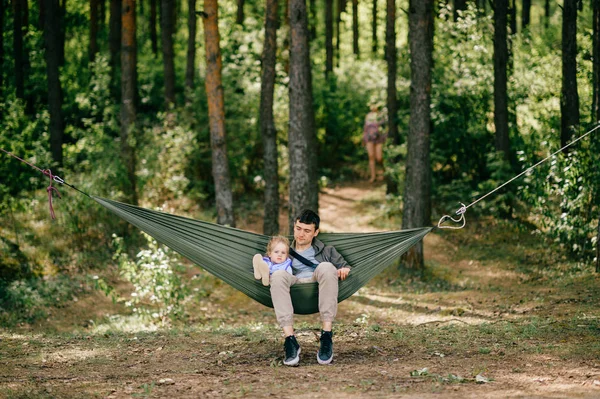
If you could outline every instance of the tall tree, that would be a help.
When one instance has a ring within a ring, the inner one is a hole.
[[[89,58],[90,62],[94,62],[96,54],[99,50],[98,45],[99,19],[100,7],[100,0],[89,0],[90,12],[90,25],[89,52]]]
[[[289,221],[290,233],[292,230],[295,216],[303,209],[308,208],[318,211],[318,185],[316,177],[316,145],[314,111],[312,105],[313,100],[306,4],[304,0],[289,0],[290,12],[290,33],[291,37],[290,54],[289,109],[289,129],[288,133],[289,163],[290,170]]]
[[[400,144],[400,138],[398,133],[397,118],[398,107],[397,102],[397,91],[396,87],[397,65],[396,32],[395,24],[396,18],[396,4],[395,0],[386,0],[387,11],[386,24],[386,47],[385,56],[388,69],[387,76],[387,91],[388,127],[388,135],[392,142],[396,145]]]
[[[226,225],[235,226],[235,222],[227,152],[224,116],[224,96],[222,82],[222,62],[220,46],[220,39],[218,25],[218,9],[217,0],[204,0],[204,16],[203,21],[204,29],[206,61],[206,74],[205,85],[207,94],[211,145],[212,153],[212,172],[215,185],[217,215],[217,223]]]
[[[410,118],[407,144],[406,181],[404,196],[402,228],[406,229],[429,225],[431,217],[431,180],[430,147],[431,119],[430,115],[431,95],[431,73],[433,65],[433,36],[434,14],[434,0],[409,0],[409,25],[411,81],[410,100]],[[418,270],[424,270],[423,242],[421,241],[404,255],[403,260],[404,264],[411,268]]]
[[[25,58],[24,38],[23,19],[24,12],[23,1],[25,0],[13,0],[13,47],[14,67],[14,71],[16,92],[16,96],[21,99],[25,100]]]
[[[245,17],[244,12],[244,8],[245,0],[237,0],[237,6],[236,23],[240,25],[243,25]]]
[[[352,0],[352,4],[353,18],[352,22],[353,32],[353,54],[359,56],[359,31],[358,8],[358,0]]]
[[[577,42],[576,38],[577,30],[577,0],[564,0],[563,11],[562,34],[562,79],[561,102],[561,146],[566,145],[571,139],[580,122],[579,103],[579,99],[577,85]]]
[[[136,160],[135,143],[137,111],[136,105],[137,91],[137,60],[136,21],[136,4],[135,0],[123,0],[122,3],[121,65],[121,128],[120,132],[121,146],[121,151],[127,173],[129,186],[127,190],[130,200],[133,204],[137,204],[138,199],[137,194],[137,188],[135,172],[136,168]]]
[[[516,4],[516,0],[509,0],[509,17],[510,35],[515,35],[517,32],[517,19]]]
[[[530,23],[531,5],[531,0],[523,0],[522,3],[522,30],[524,31],[528,28]]]
[[[156,29],[157,23],[157,0],[150,0],[150,6],[149,27],[150,35],[152,52],[156,57],[158,54],[158,48],[157,27]]]
[[[165,88],[165,103],[170,104],[175,104],[175,79],[174,56],[174,46],[173,37],[175,29],[175,0],[161,0],[161,36],[163,59],[164,80]]]
[[[60,46],[60,35],[59,28],[55,21],[57,20],[60,12],[59,4],[58,0],[44,0],[45,17],[44,22],[45,59],[47,68],[48,98],[50,118],[50,147],[53,160],[61,166],[64,159],[62,149],[64,130],[62,111],[62,94],[61,83],[59,77],[60,55],[58,47]]]
[[[194,88],[195,65],[196,55],[196,40],[197,18],[195,8],[196,10],[196,0],[188,0],[188,34],[187,47],[186,70],[185,87],[186,85],[186,97],[188,100]]]
[[[333,0],[325,0],[325,42],[326,54],[325,73],[326,79],[333,70],[333,61],[334,57],[333,50]]]
[[[65,54],[66,32],[66,22],[67,4],[67,0],[61,0],[60,3],[60,8],[59,6],[60,11],[56,20],[52,22],[56,24],[58,20],[59,30],[59,37],[60,37],[58,50],[59,54],[60,66],[65,66]]]
[[[262,58],[261,85],[260,110],[260,128],[264,153],[263,157],[264,161],[265,194],[263,228],[263,233],[267,235],[275,235],[279,233],[279,189],[278,168],[277,133],[275,128],[273,112],[274,94],[274,88],[276,72],[277,32],[278,24],[278,0],[266,0],[265,34]]]
[[[549,22],[551,15],[551,7],[550,0],[545,0],[544,6],[545,14],[544,24],[546,29],[549,27]]]
[[[592,0],[593,16],[593,47],[592,52],[593,70],[592,89],[593,87],[592,110],[592,116],[591,118],[592,122],[597,123],[600,119],[600,0]]]
[[[4,79],[4,35],[0,33],[0,99],[3,95]],[[5,0],[0,0],[0,27],[4,27],[5,4]]]
[[[378,0],[373,0],[372,9],[372,52],[373,54],[377,54],[378,48],[378,37],[377,33],[378,27],[378,16],[377,18],[378,10],[377,8],[378,4]]]
[[[494,10],[494,105],[495,141],[496,151],[504,152],[504,155],[508,160],[510,148],[509,134],[508,113],[507,80],[508,50],[507,37],[507,30],[508,0],[496,0]]]
[[[122,0],[110,0],[109,32],[109,41],[110,63],[114,81],[117,81],[117,71],[120,64],[121,38],[121,18]]]
[[[309,30],[310,36],[309,36],[311,41],[315,39],[317,34],[317,30],[316,30],[318,22],[317,7],[316,0],[309,0],[309,8],[310,12],[309,25]]]
[[[593,47],[592,51],[593,65],[593,77],[592,82],[593,90],[592,113],[592,122],[597,124],[600,120],[600,0],[592,0],[593,18]],[[596,272],[600,272],[600,216],[598,219],[596,249]],[[593,137],[598,146],[600,143],[600,139]]]

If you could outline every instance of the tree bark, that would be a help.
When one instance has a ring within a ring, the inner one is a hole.
[[[496,0],[494,11],[494,120],[496,133],[495,134],[495,145],[496,151],[503,152],[506,159],[508,159],[510,150],[508,116],[507,81],[508,50],[507,39],[507,24],[508,4],[508,0]]]
[[[579,99],[577,85],[577,65],[576,61],[577,51],[577,42],[576,38],[577,28],[577,0],[564,0],[562,30],[562,79],[561,102],[561,146],[565,146],[571,139],[580,122],[579,105]],[[565,149],[565,153],[568,153],[568,149]]]
[[[136,166],[136,158],[135,145],[137,109],[136,110],[137,86],[137,60],[136,21],[136,5],[135,0],[123,0],[122,3],[121,64],[121,129],[120,134],[122,155],[126,169],[129,186],[125,190],[129,196],[129,200],[134,204],[138,203],[136,178],[135,174]]]
[[[353,54],[358,57],[360,56],[359,47],[359,32],[358,9],[358,0],[352,0],[353,22],[352,24],[353,28]]]
[[[24,44],[23,19],[23,0],[13,0],[13,45],[14,67],[15,80],[16,96],[25,101],[25,77]]]
[[[194,89],[195,66],[196,58],[196,41],[197,19],[195,10],[196,8],[196,0],[188,0],[188,34],[187,47],[186,70],[186,76],[185,80],[186,90],[186,96],[188,103],[190,100],[190,96]]]
[[[263,233],[270,236],[279,234],[279,190],[278,167],[277,132],[275,128],[273,112],[274,94],[274,88],[276,72],[277,33],[278,23],[278,0],[266,0],[265,34],[262,58],[261,85],[260,110],[260,128],[263,146],[264,159],[265,201],[264,206]]]
[[[326,79],[333,70],[334,51],[333,50],[333,0],[325,0],[325,42],[326,54],[325,73]]]
[[[546,30],[549,26],[549,22],[551,15],[551,9],[550,0],[545,0],[544,6],[545,14],[545,21],[544,21]]]
[[[378,0],[373,0],[372,13],[372,52],[373,54],[377,54],[378,48],[378,37],[377,32],[378,22],[377,15],[378,11],[377,8],[378,4]]]
[[[62,96],[61,83],[59,77],[59,72],[60,54],[58,48],[60,45],[60,34],[58,26],[56,22],[60,13],[58,0],[44,0],[46,13],[44,30],[45,56],[47,68],[48,96],[48,101],[50,117],[50,147],[53,160],[59,165],[62,165],[63,159],[63,153],[62,148],[64,131],[62,115]]]
[[[59,54],[60,66],[65,66],[65,53],[66,31],[66,18],[67,0],[62,0],[60,3],[60,12],[55,21],[52,22],[56,23],[57,19],[59,22],[59,33],[60,37],[58,50]]]
[[[4,92],[3,87],[4,89],[4,35],[0,33],[0,98],[3,98]],[[5,2],[5,0],[0,0],[0,26],[4,26]]]
[[[236,23],[242,26],[245,18],[244,11],[244,6],[245,0],[237,0],[237,6]]]
[[[430,149],[431,118],[430,116],[432,71],[433,63],[433,42],[434,0],[409,0],[409,23],[411,83],[410,98],[410,113],[409,130],[407,143],[406,182],[404,193],[403,215],[402,228],[407,229],[430,225],[431,213],[431,182]],[[403,258],[403,263],[408,267],[418,270],[424,270],[423,242],[421,241],[407,252]]]
[[[150,10],[149,23],[149,27],[151,42],[152,53],[156,56],[158,55],[158,48],[157,27],[156,29],[157,23],[157,0],[150,0]]]
[[[531,0],[523,0],[522,3],[522,31],[524,31],[529,28],[530,22],[531,4]]]
[[[309,0],[309,8],[310,12],[309,25],[309,31],[310,35],[309,38],[311,41],[315,39],[317,35],[317,29],[318,17],[316,0]]]
[[[592,109],[592,113],[591,118],[592,122],[597,123],[600,121],[600,0],[592,0],[593,16],[593,37],[592,35],[593,43],[592,55],[593,67],[593,77],[592,86],[593,90]],[[600,245],[600,241],[598,241],[599,247]]]
[[[396,31],[395,25],[396,17],[396,5],[395,0],[386,0],[387,7],[386,28],[386,49],[385,53],[388,70],[387,75],[387,96],[388,122],[388,135],[392,143],[396,145],[400,145],[400,138],[398,133],[397,120],[398,105],[397,104],[397,90],[396,86],[397,66]]]
[[[509,0],[509,22],[510,30],[509,35],[513,35],[517,33],[517,21],[516,4],[516,0]]]
[[[222,68],[222,63],[220,47],[220,39],[218,25],[218,11],[217,0],[204,0],[204,17],[203,21],[206,53],[206,77],[205,82],[208,104],[213,174],[215,188],[217,215],[217,222],[224,225],[235,226],[235,222],[227,152],[224,113],[224,97],[221,74]]]
[[[121,18],[122,0],[110,0],[109,34],[109,41],[110,63],[113,74],[113,79],[116,81],[118,77],[117,73],[120,62],[121,40]]]
[[[291,38],[290,55],[289,112],[289,139],[290,189],[289,199],[290,203],[289,226],[291,233],[294,219],[301,210],[307,208],[318,211],[318,186],[316,176],[316,144],[312,88],[306,5],[305,0],[290,0],[290,34]]]
[[[175,0],[161,0],[161,38],[163,57],[164,83],[165,85],[165,102],[169,107],[169,104],[175,104],[175,80],[174,57],[174,49],[173,36],[175,28]]]
[[[100,5],[100,0],[89,0],[90,12],[90,25],[89,52],[89,58],[90,62],[94,62],[96,54],[99,50],[98,45],[99,17]]]

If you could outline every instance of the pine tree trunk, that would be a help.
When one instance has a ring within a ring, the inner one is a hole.
[[[121,36],[121,16],[122,0],[110,0],[109,34],[109,41],[110,63],[113,73],[113,79],[118,78],[116,73],[120,64]]]
[[[316,0],[309,0],[310,17],[309,20],[309,30],[310,34],[309,38],[311,41],[315,39],[317,35],[317,29],[318,17]]]
[[[290,55],[289,109],[289,141],[290,189],[289,199],[290,203],[289,226],[291,232],[295,218],[301,210],[308,208],[318,212],[318,186],[316,178],[316,145],[312,90],[306,5],[305,0],[290,0],[290,34],[291,38]]]
[[[25,72],[24,49],[23,15],[23,0],[13,0],[13,45],[14,69],[16,96],[21,99],[25,100]]]
[[[59,37],[60,37],[58,50],[59,54],[60,66],[65,66],[65,53],[66,31],[66,18],[67,0],[62,0],[60,3],[60,12],[58,17],[57,15],[57,20],[60,21],[58,25],[59,25]],[[56,20],[53,22],[56,23]]]
[[[579,99],[577,85],[577,65],[576,61],[577,53],[577,42],[576,38],[577,28],[577,0],[564,0],[563,12],[562,35],[562,80],[561,103],[561,146],[565,146],[570,141],[578,127],[580,121],[579,106]],[[565,153],[569,152],[565,149]]]
[[[517,33],[517,21],[516,4],[516,0],[509,0],[509,22],[510,30],[509,35],[513,35]]]
[[[217,222],[224,225],[235,226],[235,222],[227,152],[224,113],[224,97],[221,74],[222,68],[222,63],[220,47],[220,39],[218,25],[218,11],[217,0],[204,0],[204,11],[205,15],[203,20],[206,55],[206,76],[205,83],[208,105],[213,174],[215,188],[217,215]]]
[[[244,6],[245,0],[237,0],[237,6],[236,23],[240,25],[243,25],[245,17],[244,12]]]
[[[0,98],[3,98],[4,92],[4,35],[0,33]],[[5,0],[0,0],[0,26],[4,26],[5,2]]]
[[[196,41],[197,19],[195,10],[196,8],[196,0],[188,0],[188,34],[187,47],[186,70],[186,76],[185,81],[187,102],[190,102],[190,96],[194,89],[194,85],[196,52]]]
[[[508,54],[507,35],[507,28],[508,0],[496,0],[494,11],[494,111],[494,120],[496,133],[495,138],[495,145],[496,151],[502,151],[505,156],[508,160],[510,148],[508,121],[507,77]]]
[[[353,22],[353,54],[354,54],[358,57],[360,56],[359,47],[359,32],[358,9],[358,0],[352,0]]]
[[[276,70],[277,30],[279,21],[278,14],[278,0],[266,0],[265,34],[262,58],[261,85],[260,110],[260,128],[264,153],[264,167],[265,195],[263,229],[263,234],[271,236],[279,233],[279,189],[278,166],[277,133],[275,128],[273,112],[274,96],[274,89]]]
[[[377,54],[378,48],[378,37],[377,32],[378,22],[377,11],[378,13],[377,6],[378,0],[373,0],[372,13],[372,52],[373,54]]]
[[[593,90],[592,111],[591,119],[593,123],[598,123],[600,120],[600,0],[592,0],[593,16],[593,47],[592,51],[593,71],[593,77],[592,86]],[[600,241],[598,241],[599,245],[600,247]]]
[[[326,54],[325,73],[326,79],[333,70],[334,51],[333,50],[333,0],[325,0],[325,44]]]
[[[152,53],[156,56],[158,55],[158,49],[157,26],[157,0],[150,0],[150,10],[149,23],[149,27],[151,42]]]
[[[58,18],[60,10],[58,0],[44,0],[46,13],[44,30],[45,56],[47,67],[48,97],[50,120],[50,147],[53,160],[60,165],[62,165],[63,159],[62,145],[64,132],[62,110],[62,96],[61,83],[59,77],[59,53],[58,48],[60,44],[59,27],[55,22]]]
[[[161,38],[163,58],[164,81],[165,87],[165,102],[169,107],[169,104],[175,104],[175,80],[174,57],[174,48],[173,37],[175,25],[175,0],[161,0]]]
[[[400,138],[398,133],[397,120],[398,105],[397,104],[397,91],[396,87],[397,65],[396,32],[395,24],[396,18],[396,5],[395,0],[387,0],[386,35],[386,49],[385,53],[388,70],[387,77],[387,94],[388,124],[388,134],[391,142],[396,145],[400,144]]]
[[[135,140],[136,138],[136,114],[137,66],[136,17],[136,4],[135,0],[122,0],[122,9],[121,13],[122,17],[121,50],[121,129],[120,133],[122,157],[126,168],[129,187],[125,187],[125,192],[129,194],[129,199],[135,206],[138,202],[136,178],[135,174],[136,166]]]
[[[95,62],[95,57],[98,51],[98,42],[99,20],[99,15],[100,7],[99,0],[89,0],[90,12],[90,26],[89,53],[89,58],[90,62]]]
[[[403,209],[402,228],[407,229],[431,225],[431,181],[430,148],[431,119],[430,115],[433,56],[433,42],[434,0],[409,0],[409,23],[411,83],[410,98],[410,118],[407,145],[406,178]],[[423,271],[424,267],[424,257],[423,242],[421,241],[407,252],[403,258],[403,264],[410,268]]]
[[[531,4],[531,0],[523,0],[522,5],[522,31],[524,31],[528,28],[530,24]]]
[[[549,23],[551,15],[551,9],[550,0],[545,0],[544,6],[545,14],[545,19],[544,24],[545,22],[545,28],[548,29],[549,27]]]

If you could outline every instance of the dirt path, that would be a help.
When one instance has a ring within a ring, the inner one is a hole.
[[[189,305],[190,320],[185,326],[169,329],[151,329],[125,316],[114,316],[115,309],[105,297],[93,296],[58,312],[77,315],[78,321],[67,327],[68,333],[56,334],[37,330],[0,332],[0,397],[72,398],[85,397],[123,398],[274,397],[318,398],[322,397],[515,398],[600,398],[599,324],[596,307],[600,291],[597,276],[564,263],[544,264],[550,255],[528,234],[493,225],[472,223],[464,231],[430,234],[425,241],[428,272],[423,280],[390,269],[340,305],[335,330],[335,360],[331,366],[319,366],[316,361],[318,321],[317,315],[296,317],[297,335],[303,351],[300,367],[288,368],[281,365],[282,338],[271,311],[224,285],[217,286],[212,295]],[[320,199],[324,231],[376,231],[374,220],[382,215],[384,187],[358,183],[325,190]],[[111,317],[99,317],[82,327],[85,312],[111,313]]]

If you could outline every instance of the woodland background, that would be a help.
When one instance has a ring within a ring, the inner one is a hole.
[[[386,200],[381,205],[387,228],[408,228],[436,223],[438,216],[455,211],[461,201],[468,204],[596,126],[600,113],[600,1],[501,0],[485,1],[323,0],[258,1],[90,0],[0,0],[0,147],[56,174],[83,192],[235,226],[240,220],[261,219],[265,235],[290,231],[278,221],[281,208],[292,217],[303,207],[318,209],[318,190],[366,177],[366,154],[362,144],[362,126],[370,102],[384,104],[388,113],[390,138],[385,148]],[[160,323],[181,313],[181,299],[186,297],[185,269],[176,257],[94,205],[86,197],[56,183],[64,199],[55,201],[58,220],[50,222],[44,192],[49,178],[4,154],[0,163],[0,324],[8,327],[43,319],[49,310],[87,288],[113,293],[120,280],[129,282],[140,295],[131,306]],[[555,251],[589,268],[597,264],[600,204],[599,133],[593,133],[470,209],[468,215],[505,221],[545,238]],[[425,276],[422,244],[414,248],[400,264]]]

